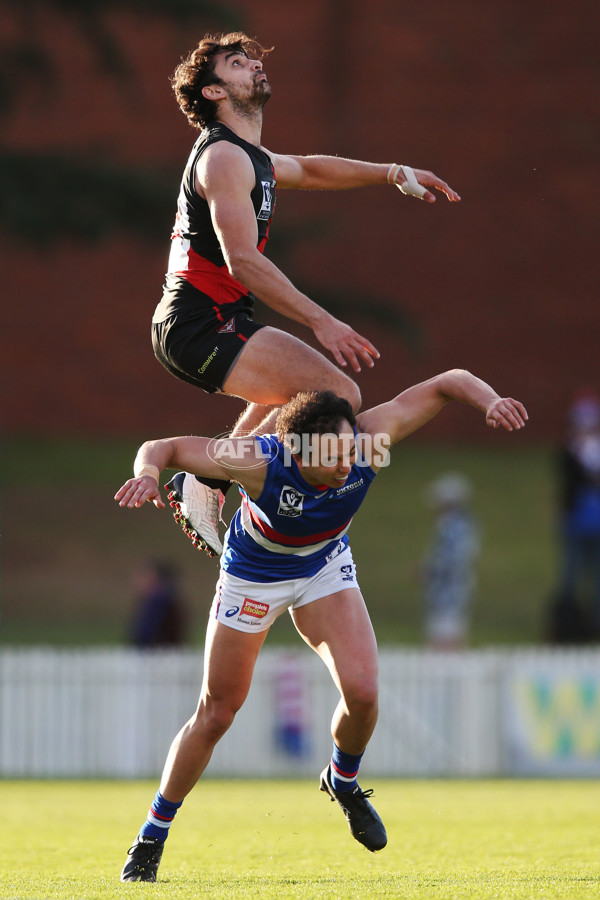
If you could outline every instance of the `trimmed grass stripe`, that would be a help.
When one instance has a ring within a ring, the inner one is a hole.
[[[157,785],[147,782],[3,782],[2,787],[4,825],[0,866],[0,897],[6,900],[70,900],[76,898],[105,900],[151,894],[154,899],[222,898],[380,898],[567,898],[573,900],[596,897],[600,894],[599,827],[600,783],[596,781],[375,781],[375,804],[386,824],[390,840],[387,849],[372,855],[351,839],[341,811],[318,791],[315,781],[202,781],[183,805],[168,842],[156,885],[122,884],[117,880],[128,849]]]

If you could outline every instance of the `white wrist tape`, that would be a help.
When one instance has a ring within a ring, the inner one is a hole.
[[[157,484],[159,482],[160,474],[160,470],[155,466],[151,464],[145,464],[135,471],[135,477],[140,478],[145,476],[149,476],[156,480]]]
[[[400,165],[396,164],[392,164],[388,170],[387,179],[388,184],[396,184],[396,177],[401,167]]]
[[[422,199],[428,188],[421,186],[415,177],[413,169],[410,166],[404,165],[393,164],[390,168],[387,179],[389,183],[394,183],[402,193]],[[398,183],[396,179],[401,169],[405,179],[403,183]]]

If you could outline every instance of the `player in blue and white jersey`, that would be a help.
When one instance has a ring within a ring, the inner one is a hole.
[[[164,468],[179,468],[208,477],[230,479],[239,483],[243,501],[229,528],[221,561],[221,571],[207,629],[204,678],[197,710],[173,741],[155,800],[125,863],[121,879],[155,881],[165,839],[176,811],[202,774],[220,737],[227,731],[249,692],[255,663],[271,623],[287,608],[299,633],[325,663],[341,695],[332,719],[333,754],[321,775],[320,787],[341,805],[353,836],[371,851],[382,849],[388,841],[384,825],[356,781],[359,766],[377,720],[377,646],[369,615],[358,585],[347,536],[348,529],[380,467],[387,463],[387,450],[435,416],[449,400],[464,402],[484,412],[488,426],[513,431],[523,427],[528,416],[520,401],[500,397],[490,386],[464,370],[453,370],[410,388],[386,403],[354,416],[348,401],[326,391],[299,394],[278,411],[275,435],[221,441],[199,437],[180,437],[147,442],[140,448],[134,466],[135,477],[127,481],[114,496],[122,507],[136,508],[150,502],[164,509],[157,479]]]

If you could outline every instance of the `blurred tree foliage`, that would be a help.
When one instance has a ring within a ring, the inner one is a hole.
[[[0,225],[13,235],[42,246],[66,237],[73,237],[83,240],[97,240],[123,227],[146,238],[165,239],[165,224],[170,222],[174,211],[173,177],[165,174],[162,178],[154,171],[146,173],[103,162],[88,162],[60,154],[38,155],[6,151],[0,148]]]
[[[145,173],[106,160],[79,159],[66,150],[41,153],[9,147],[0,139],[0,229],[36,243],[55,241],[65,237],[97,240],[124,226],[145,238],[164,238],[165,221],[170,222],[173,208],[173,181],[179,179],[179,173]],[[200,0],[28,0],[4,0],[4,6],[10,8],[14,29],[12,38],[0,38],[0,117],[7,121],[22,96],[31,91],[50,90],[60,96],[61,77],[50,51],[46,28],[49,14],[64,17],[75,23],[83,41],[93,50],[103,74],[117,80],[124,92],[136,76],[129,64],[110,14],[116,11],[164,19],[172,29],[189,28],[195,21],[203,31],[208,23],[216,30],[229,30],[242,28],[241,18],[231,3]]]
[[[59,84],[59,75],[43,37],[43,29],[49,14],[64,17],[76,24],[82,38],[95,53],[98,61],[107,76],[122,80],[133,75],[118,38],[110,24],[110,14],[116,12],[130,12],[146,19],[157,18],[164,19],[172,29],[188,29],[196,21],[204,31],[207,23],[218,30],[237,30],[243,27],[241,15],[229,0],[176,0],[61,0],[3,0],[3,7],[9,8],[18,34],[12,41],[0,40],[0,112],[6,115],[18,99],[20,92],[32,85],[40,87]]]
[[[358,291],[342,277],[340,289],[325,288],[319,278],[319,272],[311,272],[311,268],[298,263],[298,249],[307,238],[324,244],[333,237],[337,229],[344,226],[344,221],[330,217],[311,218],[305,220],[295,217],[293,221],[277,222],[277,227],[271,230],[269,240],[269,254],[292,280],[297,288],[323,306],[333,315],[352,324],[356,317],[376,324],[400,337],[408,349],[416,355],[422,352],[426,343],[426,333],[414,316],[394,301],[372,294],[367,295]],[[261,311],[261,321],[280,328],[277,314],[265,308]]]

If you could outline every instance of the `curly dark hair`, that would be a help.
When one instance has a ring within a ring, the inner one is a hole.
[[[353,428],[356,423],[356,417],[348,400],[337,395],[331,391],[305,391],[297,394],[281,408],[277,417],[275,430],[279,440],[283,442],[287,435],[335,434],[339,432],[341,423],[347,421]]]
[[[185,57],[176,68],[170,80],[180,108],[192,126],[201,129],[209,125],[216,117],[217,105],[214,101],[206,99],[202,93],[202,88],[208,85],[224,83],[215,75],[214,68],[216,56],[225,51],[240,51],[250,58],[261,59],[273,49],[263,47],[258,41],[250,38],[242,32],[233,32],[225,34],[206,35],[194,50]]]

